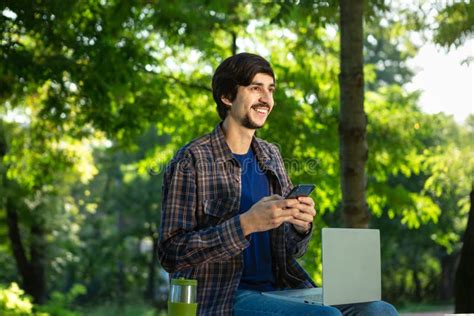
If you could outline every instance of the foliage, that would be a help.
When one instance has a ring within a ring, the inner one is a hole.
[[[0,314],[7,316],[18,316],[35,315],[33,312],[33,305],[29,297],[25,296],[24,291],[20,289],[16,283],[11,283],[8,288],[0,286]]]
[[[141,297],[149,281],[156,290],[153,302],[164,304],[166,293],[167,275],[160,270],[154,279],[152,247],[159,223],[161,175],[164,166],[178,148],[198,136],[210,131],[219,122],[210,91],[211,71],[233,51],[252,51],[267,57],[275,68],[277,81],[276,106],[267,124],[256,135],[279,145],[293,183],[308,182],[318,184],[314,197],[318,205],[317,228],[340,225],[340,207],[338,145],[339,89],[338,7],[337,2],[291,1],[270,2],[238,1],[166,1],[157,3],[138,1],[89,1],[76,2],[52,1],[45,2],[5,1],[0,8],[1,47],[0,82],[0,149],[4,138],[7,151],[1,158],[0,241],[1,282],[17,279],[6,225],[6,198],[14,199],[25,246],[34,247],[31,227],[40,224],[45,228],[45,247],[48,289],[52,301],[43,310],[56,315],[70,307],[75,296],[54,294],[68,291],[78,282],[88,290],[73,303],[127,302]],[[365,52],[366,108],[369,146],[367,199],[372,215],[371,226],[382,229],[384,292],[391,301],[412,300],[420,295],[428,299],[437,297],[437,288],[443,269],[441,258],[458,252],[467,208],[467,195],[474,155],[472,150],[473,116],[464,127],[445,115],[424,115],[417,106],[419,92],[409,93],[404,86],[413,76],[405,61],[417,51],[410,38],[414,12],[394,12],[385,1],[367,1]],[[318,283],[321,279],[320,238],[316,229],[307,254],[301,261]]]
[[[75,309],[71,309],[74,301],[79,296],[85,294],[85,288],[81,285],[76,284],[68,293],[64,294],[57,292],[52,293],[52,297],[48,304],[41,306],[35,306],[24,292],[16,283],[11,283],[8,288],[0,286],[0,315],[7,316],[62,316],[97,315],[95,316],[116,314],[123,315],[165,315],[165,313],[157,313],[156,309],[145,304],[131,304],[121,307],[109,303],[103,304],[100,307]]]
[[[86,293],[85,287],[79,284],[75,284],[69,291],[69,292],[64,294],[56,291],[51,294],[51,298],[48,303],[48,304],[36,307],[38,308],[36,309],[47,314],[45,315],[56,316],[77,316],[81,313],[70,310],[74,301],[77,297]]]
[[[89,308],[83,308],[83,314],[89,316],[108,316],[112,314],[123,316],[134,316],[138,315],[147,316],[166,316],[167,314],[165,311],[157,312],[156,308],[142,303],[143,304],[136,303],[132,304],[128,304],[124,306],[118,306],[112,303],[106,303],[97,307]]]
[[[459,1],[448,5],[441,9],[437,15],[436,20],[439,25],[434,36],[434,41],[446,47],[459,46],[465,42],[474,31],[474,3],[471,1]]]

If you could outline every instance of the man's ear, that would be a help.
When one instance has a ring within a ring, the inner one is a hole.
[[[221,100],[227,107],[231,107],[232,105],[232,101],[228,98],[223,96],[222,95]]]

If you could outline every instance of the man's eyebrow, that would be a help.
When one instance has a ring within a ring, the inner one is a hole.
[[[256,81],[254,81],[249,84],[251,85],[264,86],[264,83]],[[273,87],[277,86],[274,84],[276,83],[272,83],[268,86]]]

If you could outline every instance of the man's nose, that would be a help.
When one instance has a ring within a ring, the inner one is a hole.
[[[271,92],[267,90],[263,89],[263,90],[260,96],[259,101],[263,103],[267,103],[268,105],[272,105],[273,103],[273,96]]]

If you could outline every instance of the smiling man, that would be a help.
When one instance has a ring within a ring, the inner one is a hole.
[[[364,315],[397,315],[392,306],[383,302],[338,308],[291,302],[262,295],[261,292],[281,289],[314,287],[313,281],[294,259],[304,254],[311,235],[313,218],[316,214],[314,201],[309,196],[296,199],[283,199],[293,186],[285,170],[282,158],[277,147],[255,136],[255,131],[263,126],[274,108],[275,76],[269,63],[257,54],[241,53],[227,59],[217,68],[212,81],[213,95],[221,121],[211,133],[194,140],[179,150],[169,164],[164,175],[162,213],[159,244],[159,256],[163,267],[175,278],[181,277],[198,280],[197,298],[199,315],[341,315],[341,311]]]

